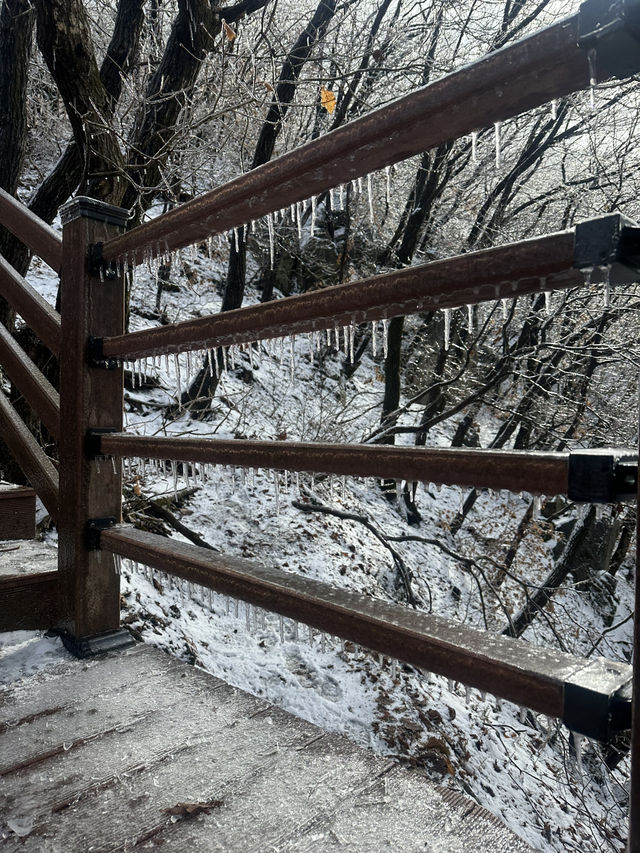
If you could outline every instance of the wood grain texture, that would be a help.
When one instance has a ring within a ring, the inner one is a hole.
[[[0,731],[0,747],[4,758],[3,793],[8,814],[18,813],[33,818],[33,829],[23,840],[9,834],[2,847],[9,853],[41,853],[42,849],[115,851],[169,849],[178,853],[242,853],[327,851],[342,847],[356,853],[385,849],[417,853],[440,841],[443,849],[498,853],[526,853],[531,849],[487,812],[462,795],[444,791],[419,773],[361,748],[341,736],[326,733],[307,722],[146,646],[86,665],[75,660],[57,667],[49,677],[27,677],[6,692],[13,724]],[[182,803],[211,804],[193,818],[173,814]]]

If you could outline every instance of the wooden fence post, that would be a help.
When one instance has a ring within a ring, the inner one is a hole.
[[[88,430],[94,428],[122,429],[123,371],[121,364],[115,362],[107,369],[91,364],[89,339],[124,332],[125,271],[118,269],[102,270],[89,262],[90,253],[99,255],[100,243],[122,232],[128,216],[128,211],[89,198],[78,197],[62,208],[63,252],[60,301],[62,332],[60,363],[60,461],[59,536],[60,628],[65,645],[80,657],[130,642],[129,634],[119,631],[119,609],[120,585],[112,554],[91,548],[88,533],[92,521],[110,518],[121,521],[121,462],[92,458],[87,440]]]

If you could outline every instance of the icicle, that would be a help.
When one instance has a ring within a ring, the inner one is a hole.
[[[551,116],[554,121],[557,119],[558,105],[558,100],[554,98],[551,102]]]
[[[495,145],[495,165],[497,169],[500,166],[501,162],[501,130],[502,122],[499,121],[494,123]]]
[[[372,176],[370,172],[367,176],[367,186],[368,202],[369,210],[370,222],[373,227],[374,224],[374,218],[373,197],[372,180]]]
[[[357,184],[358,192],[361,194],[363,191],[363,187],[362,178],[358,176],[357,180]]]
[[[284,642],[284,617],[281,615],[279,615],[279,627],[280,643]]]
[[[545,291],[544,297],[545,299],[545,315],[548,316],[550,315],[552,307],[552,295],[551,291]]]
[[[606,309],[610,308],[611,286],[610,277],[611,269],[611,265],[607,265],[605,268],[605,277],[603,299],[603,305]]]
[[[528,709],[524,706],[519,708],[518,717],[519,721],[522,725],[526,724],[527,718]]]
[[[542,499],[540,495],[535,495],[533,501],[533,518],[535,521],[539,521],[541,517]]]
[[[449,679],[448,677],[447,682],[448,691],[452,693],[455,692],[455,685],[454,681],[450,678]]]
[[[478,153],[477,149],[478,135],[477,131],[471,132],[471,144],[472,162],[477,164],[478,160]]]
[[[342,330],[343,338],[343,344],[344,354],[346,358],[348,356],[349,348],[349,327],[343,326]]]
[[[468,323],[468,335],[472,335],[474,331],[474,326],[473,305],[467,305]]]
[[[449,349],[450,343],[451,317],[451,309],[447,308],[443,309],[444,319],[444,348],[446,352]]]
[[[300,242],[302,239],[302,203],[298,202],[296,205],[297,223],[298,238]]]
[[[354,364],[355,359],[354,357],[355,331],[355,327],[353,324],[348,328],[349,340],[349,360],[351,364]]]
[[[174,356],[174,363],[176,375],[176,391],[179,409],[183,408],[182,407],[182,396],[181,379],[179,359],[179,355],[176,353]]]
[[[279,476],[277,471],[273,470],[274,489],[275,497],[275,510],[277,516],[280,512],[280,491]]]
[[[597,84],[596,65],[596,59],[597,55],[595,47],[588,50],[587,55],[589,73],[590,93],[590,107],[592,111],[595,111],[595,88]]]
[[[467,685],[465,685],[465,702],[468,704],[470,702],[471,696],[471,688]]]
[[[386,165],[385,170],[385,175],[386,179],[385,186],[385,197],[387,208],[390,204],[391,186],[391,167]]]
[[[604,512],[604,508],[603,504],[596,504],[595,511],[595,520],[598,521],[602,520]]]
[[[391,677],[394,682],[397,676],[397,661],[394,657],[391,661]]]
[[[173,480],[173,484],[174,498],[177,502],[178,498],[178,472],[177,463],[178,462],[174,461],[170,463],[172,468]]]
[[[269,247],[270,269],[273,270],[274,268],[275,252],[275,238],[274,223],[273,214],[269,213],[267,217],[267,222],[269,241]]]
[[[329,201],[330,209],[333,211],[335,208],[334,189],[330,187],[329,192]]]
[[[311,197],[311,212],[310,233],[311,237],[315,235],[315,226],[316,220],[317,200],[315,195]]]
[[[385,359],[387,358],[388,348],[388,322],[387,318],[382,320],[383,344],[383,354]]]
[[[506,299],[502,299],[501,301],[503,322],[506,322],[508,318],[508,300]]]
[[[344,187],[341,183],[338,188],[339,200],[340,207],[343,211],[345,206],[344,203]]]
[[[335,347],[338,352],[340,352],[340,339],[339,330],[337,326],[334,328],[335,338]]]
[[[222,346],[222,348],[223,373],[226,377],[228,367],[227,362],[227,348]]]
[[[245,613],[246,627],[247,631],[251,634],[253,633],[251,629],[251,605],[247,602],[245,605]]]
[[[572,734],[576,758],[576,768],[578,777],[581,781],[583,778],[583,763],[582,759],[583,749],[583,735],[573,732]]]
[[[374,359],[377,355],[377,321],[372,321],[371,324],[372,346],[372,352]]]

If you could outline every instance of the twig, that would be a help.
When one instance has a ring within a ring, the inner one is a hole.
[[[407,602],[414,607],[419,607],[421,603],[414,593],[411,585],[412,577],[411,571],[400,555],[389,543],[388,538],[383,534],[364,516],[338,510],[320,503],[316,497],[307,490],[304,490],[311,503],[304,503],[300,501],[293,501],[292,505],[296,508],[307,513],[315,512],[334,516],[343,520],[355,521],[361,524],[380,541],[391,554],[404,589]],[[429,612],[432,612],[432,597],[430,587],[426,584],[429,597]]]

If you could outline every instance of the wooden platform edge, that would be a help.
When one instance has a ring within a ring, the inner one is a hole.
[[[57,570],[35,574],[0,576],[0,632],[24,630],[50,629],[58,623],[58,575]]]

